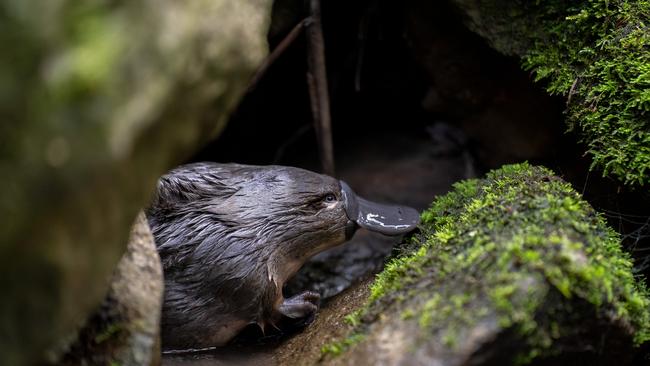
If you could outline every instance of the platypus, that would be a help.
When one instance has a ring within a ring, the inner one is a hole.
[[[253,166],[205,162],[189,164],[175,168],[159,179],[153,200],[146,212],[163,266],[165,286],[161,333],[163,350],[223,346],[249,324],[257,324],[263,329],[276,324],[284,317],[298,319],[312,316],[317,311],[320,297],[318,293],[306,291],[290,298],[283,298],[282,287],[309,258],[324,250],[342,244],[352,236],[358,226],[389,235],[397,235],[413,230],[419,222],[419,213],[412,208],[374,203],[357,196],[347,184],[328,176],[293,167],[273,166]]]

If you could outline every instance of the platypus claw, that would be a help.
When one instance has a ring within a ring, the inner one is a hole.
[[[278,309],[279,313],[287,317],[294,319],[304,318],[313,316],[318,311],[320,302],[320,294],[312,291],[306,291],[284,300]]]

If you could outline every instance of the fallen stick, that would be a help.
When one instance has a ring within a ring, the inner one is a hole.
[[[324,42],[322,30],[320,4],[320,0],[310,0],[310,14],[307,33],[308,57],[308,67],[307,78],[314,124],[318,142],[319,152],[323,173],[331,176],[335,175],[331,125],[330,104],[329,100],[324,48]]]
[[[293,27],[292,29],[270,53],[260,66],[250,82],[246,92],[249,93],[256,89],[259,82],[267,72],[269,67],[277,61],[277,60],[298,37],[302,32],[309,20],[309,18],[305,18]]]

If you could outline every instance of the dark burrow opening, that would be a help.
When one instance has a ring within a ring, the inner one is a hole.
[[[458,12],[444,2],[414,1],[399,3],[375,0],[353,2],[333,0],[323,3],[323,25],[331,106],[333,138],[337,176],[345,180],[361,195],[374,200],[406,204],[423,210],[438,195],[447,192],[455,181],[479,176],[504,164],[524,161],[547,166],[573,185],[623,235],[625,244],[635,258],[638,272],[648,275],[650,244],[650,193],[626,187],[596,171],[589,172],[590,158],[585,156],[577,134],[567,132],[563,119],[564,98],[547,96],[542,84],[534,83],[532,75],[521,69],[519,60],[503,56],[490,48],[485,41],[465,28]],[[320,169],[306,80],[307,66],[306,40],[303,32],[270,67],[253,89],[248,92],[219,138],[192,157],[191,161],[212,161],[262,165],[271,164],[296,166],[316,171]],[[327,299],[359,280],[378,272],[397,240],[360,231],[352,242],[315,257],[285,288],[286,295],[307,289],[317,290]],[[306,14],[301,0],[277,0],[275,4],[269,36],[270,49],[276,46]],[[248,338],[260,337],[252,328]]]

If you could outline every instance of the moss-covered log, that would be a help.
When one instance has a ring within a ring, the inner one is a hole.
[[[485,179],[464,181],[455,185],[454,191],[437,199],[423,215],[421,233],[411,238],[401,255],[392,260],[373,283],[367,305],[347,317],[351,329],[348,337],[323,348],[324,358],[330,362],[348,364],[403,364],[414,365],[519,364],[534,361],[559,363],[580,358],[581,363],[613,361],[621,365],[630,360],[634,346],[650,339],[650,301],[644,287],[632,276],[630,258],[621,250],[619,237],[591,207],[566,183],[546,169],[522,164],[507,166],[492,172]],[[346,351],[345,357],[330,356]]]
[[[592,166],[603,170],[603,174],[614,176],[627,184],[642,185],[650,183],[650,1],[604,0],[532,1],[453,0],[466,15],[469,28],[486,38],[493,47],[504,54],[521,56],[526,69],[534,71],[536,80],[545,80],[548,92],[567,96],[567,122],[570,129],[578,130],[593,160]]]

